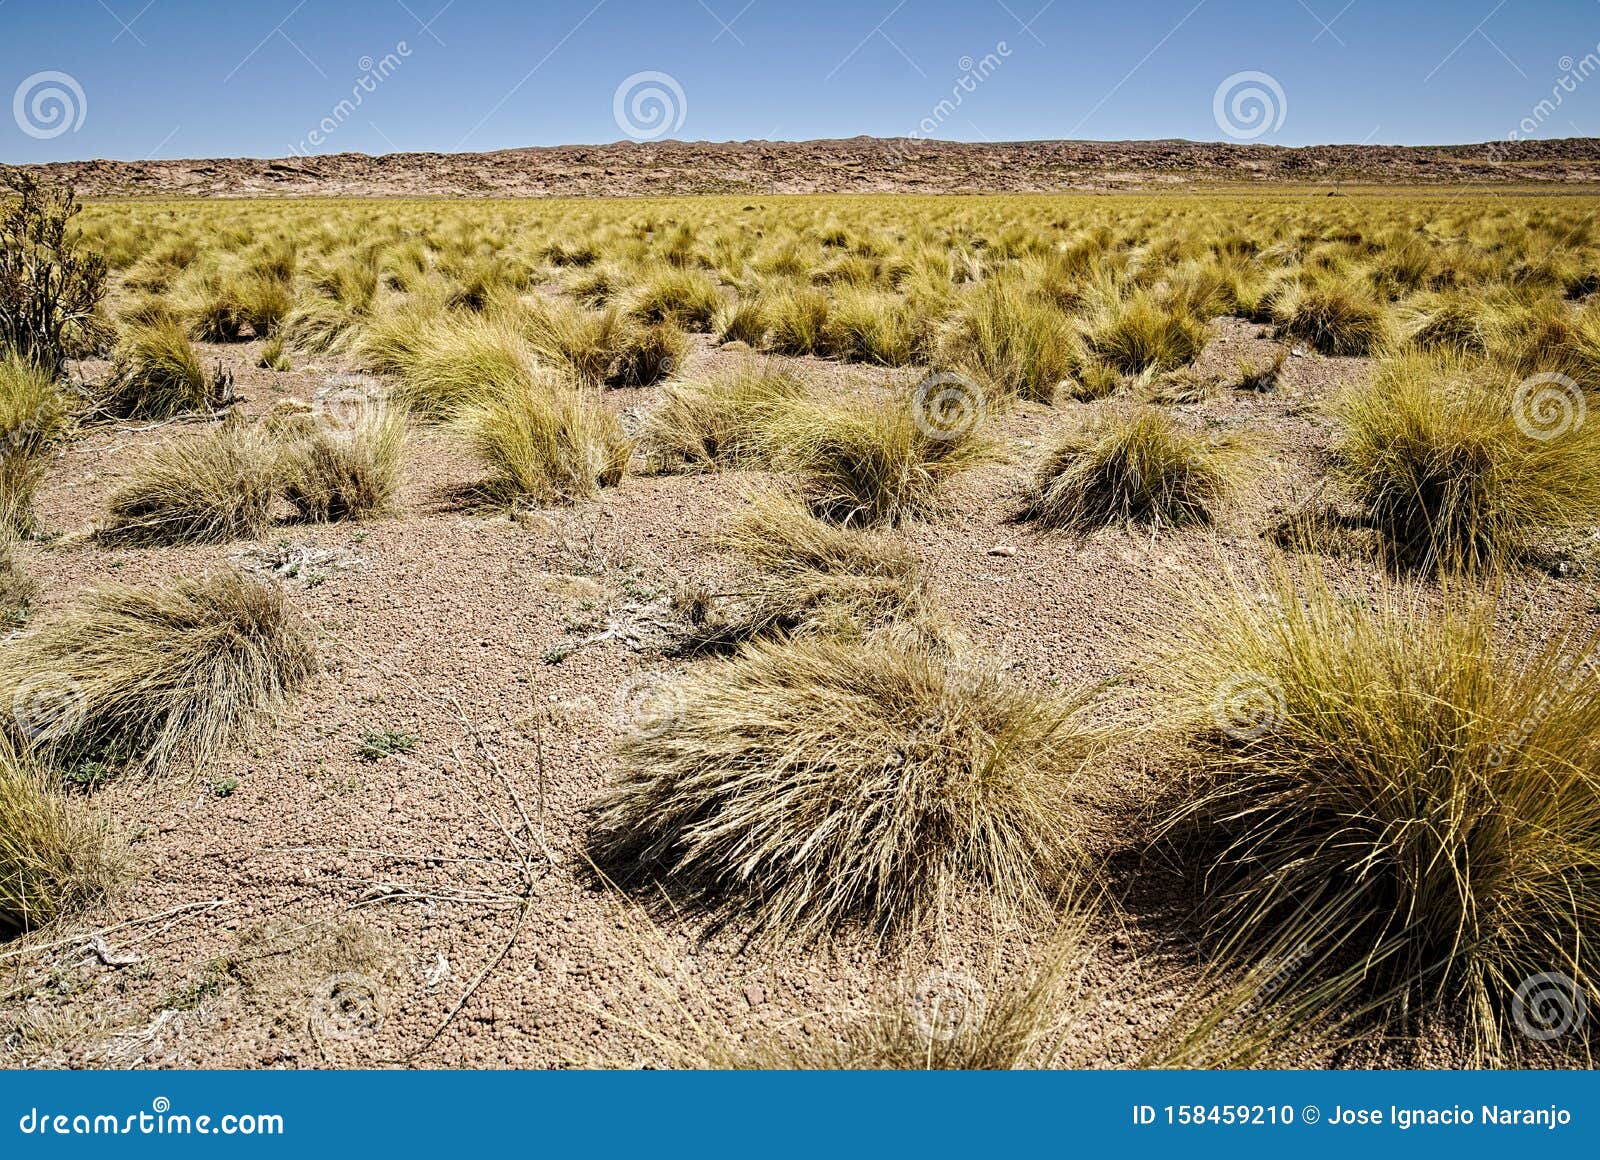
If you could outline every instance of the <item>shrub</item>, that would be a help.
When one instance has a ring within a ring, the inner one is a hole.
[[[619,485],[632,453],[620,421],[589,393],[548,374],[531,377],[523,388],[496,391],[462,409],[455,424],[489,466],[491,476],[482,484],[485,494],[500,502],[546,505],[591,498],[599,488]]]
[[[708,661],[684,678],[674,693],[675,712],[622,739],[617,776],[598,806],[591,848],[598,862],[635,879],[654,873],[711,903],[749,910],[758,928],[804,938],[828,933],[855,919],[882,933],[914,928],[964,886],[983,885],[1006,904],[1044,899],[1075,862],[1075,826],[1069,800],[1090,744],[1077,718],[1088,697],[1051,698],[1009,686],[990,673],[962,669],[923,650],[883,640],[863,643],[817,638],[783,643],[754,642],[730,659]]]
[[[0,353],[10,350],[43,369],[50,378],[58,378],[67,358],[99,342],[103,328],[98,310],[105,291],[106,265],[102,257],[87,251],[69,225],[80,209],[72,186],[51,184],[15,168],[6,175],[11,192],[0,206]]]
[[[162,418],[186,412],[212,410],[229,401],[229,387],[224,377],[207,375],[182,326],[169,321],[129,329],[115,350],[112,370],[103,392],[102,405],[118,416]]]
[[[49,373],[14,353],[0,354],[0,540],[31,534],[34,528],[33,499],[43,479],[52,447],[64,434],[72,419],[72,407]]]
[[[121,485],[110,495],[102,537],[111,542],[134,545],[189,543],[224,543],[234,539],[258,537],[268,528],[277,487],[276,448],[255,431],[230,422],[198,435],[145,450],[129,467]]]
[[[1006,280],[990,280],[973,289],[953,315],[940,343],[939,362],[984,379],[1004,393],[1039,402],[1052,403],[1060,384],[1070,376],[1077,361],[1072,331],[1066,316],[1050,303],[1026,294],[1023,288]]]
[[[1592,525],[1600,521],[1600,437],[1594,424],[1571,419],[1583,399],[1554,382],[1520,395],[1491,368],[1450,357],[1407,354],[1384,363],[1370,384],[1346,392],[1335,408],[1342,430],[1335,446],[1343,478],[1383,536],[1398,563],[1455,570],[1502,562],[1529,537],[1543,529]]]
[[[685,466],[696,468],[758,464],[767,451],[766,425],[782,408],[805,393],[806,383],[788,373],[754,361],[701,382],[678,382],[664,388],[660,404],[645,417],[642,440],[650,457],[659,466]]]
[[[0,732],[0,939],[35,929],[49,921],[88,904],[103,894],[113,876],[114,865],[105,831],[81,809],[55,792],[50,779]]]
[[[1390,330],[1387,314],[1383,306],[1363,290],[1351,284],[1331,281],[1310,286],[1294,285],[1273,302],[1273,313],[1281,335],[1302,341],[1323,354],[1334,356],[1364,356],[1378,353],[1389,342]]]
[[[229,570],[198,580],[184,578],[163,586],[111,584],[91,590],[80,605],[0,650],[0,702],[28,707],[11,722],[38,753],[62,768],[93,761],[159,772],[209,763],[248,727],[271,714],[317,670],[313,629],[289,606],[281,588],[256,582]]]
[[[941,417],[919,414],[915,400],[897,392],[880,399],[798,400],[770,416],[765,424],[775,466],[798,473],[804,494],[814,511],[839,524],[895,524],[935,512],[947,481],[992,457],[992,449],[975,414],[946,423]]]
[[[402,482],[407,440],[405,414],[384,404],[367,408],[348,429],[322,424],[306,437],[290,443],[280,456],[279,471],[285,493],[301,519],[322,522],[350,519],[361,520],[381,515],[392,510]]]
[[[1164,411],[1146,406],[1129,415],[1106,418],[1066,438],[1047,454],[1022,515],[1047,527],[1084,531],[1114,523],[1136,521],[1159,527],[1210,522],[1213,506],[1229,491],[1231,480],[1227,450],[1203,437],[1183,430]]]
[[[1574,627],[1529,650],[1495,640],[1493,601],[1455,593],[1432,609],[1395,590],[1374,599],[1342,600],[1320,578],[1279,575],[1268,602],[1238,586],[1201,593],[1197,614],[1174,642],[1167,621],[1157,630],[1174,713],[1211,739],[1196,751],[1197,771],[1167,825],[1192,834],[1208,868],[1212,927],[1225,949],[1253,961],[1290,947],[1325,961],[1317,974],[1338,968],[1346,985],[1394,1015],[1442,1004],[1448,1021],[1467,1027],[1480,1054],[1494,1055],[1517,1040],[1506,1017],[1520,982],[1553,971],[1576,980],[1589,1006],[1599,997],[1592,932],[1600,918],[1600,779],[1600,695],[1593,677],[1594,629]]]

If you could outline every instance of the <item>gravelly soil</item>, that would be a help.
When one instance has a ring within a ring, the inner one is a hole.
[[[362,526],[283,527],[263,541],[212,548],[109,550],[87,536],[132,447],[194,435],[192,424],[100,426],[62,453],[40,501],[43,524],[59,538],[25,546],[21,562],[43,585],[37,617],[47,619],[98,580],[152,581],[273,554],[281,541],[340,553],[286,584],[321,636],[327,670],[270,731],[191,779],[109,784],[94,800],[130,838],[131,879],[112,901],[73,924],[0,949],[0,1063],[33,1065],[529,1067],[672,1063],[671,1043],[693,1043],[696,1028],[821,1030],[893,1002],[935,968],[989,979],[1014,973],[1048,934],[1047,924],[955,914],[927,940],[886,950],[850,937],[829,948],[752,948],[688,915],[647,921],[584,865],[585,811],[607,775],[607,746],[624,727],[626,690],[678,667],[626,642],[673,579],[714,571],[716,522],[760,479],[740,473],[630,478],[601,502],[521,518],[461,508],[450,496],[475,477],[472,460],[448,432],[418,431],[401,516]],[[1104,863],[1109,894],[1086,984],[1095,1000],[1074,1033],[1081,1062],[1126,1065],[1192,996],[1200,965],[1188,917],[1194,897],[1170,867],[1140,850],[1138,818],[1174,772],[1138,733],[1140,640],[1178,616],[1176,593],[1195,579],[1264,560],[1263,528],[1315,490],[1330,429],[1318,406],[1371,369],[1363,360],[1291,357],[1276,393],[1223,392],[1177,413],[1247,442],[1247,484],[1213,529],[1159,535],[1114,528],[1087,538],[1036,532],[1010,520],[1034,463],[1052,438],[1117,402],[1019,407],[994,419],[1008,458],[959,481],[942,518],[909,530],[935,595],[961,630],[1030,685],[1124,678],[1118,703],[1132,709],[1129,742],[1095,764],[1084,787],[1086,839]],[[278,374],[254,368],[255,344],[204,350],[234,369],[251,415],[283,396],[312,397],[337,360]],[[1528,571],[1507,584],[1503,608],[1525,628],[1546,624],[1589,592],[1588,582]],[[1253,324],[1221,319],[1201,367],[1227,371],[1241,352],[1264,360],[1274,347]],[[820,387],[909,377],[793,359]],[[416,737],[411,751],[372,761],[357,755],[362,734],[386,729]],[[1377,583],[1370,563],[1351,555],[1324,561],[1338,582],[1355,590]],[[547,838],[544,847],[512,840],[525,809]],[[735,356],[699,343],[688,376]],[[617,408],[648,406],[655,390],[610,392]],[[104,928],[103,954],[63,939]]]

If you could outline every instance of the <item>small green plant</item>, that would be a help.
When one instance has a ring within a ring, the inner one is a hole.
[[[397,754],[407,754],[418,744],[419,738],[415,735],[385,727],[380,730],[369,730],[362,733],[356,754],[365,761],[375,762]]]

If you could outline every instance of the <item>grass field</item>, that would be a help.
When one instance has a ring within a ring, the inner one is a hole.
[[[1,706],[10,708],[0,766],[0,1060],[13,1064],[575,1066],[1488,1066],[1586,1064],[1600,984],[1600,689],[1594,682],[1600,553],[1600,200],[1576,195],[1287,191],[1154,196],[780,197],[589,201],[136,201],[91,203],[75,223],[110,271],[103,310],[75,326],[63,375],[14,354],[0,361]]]

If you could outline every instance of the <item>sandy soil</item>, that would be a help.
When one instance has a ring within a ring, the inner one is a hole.
[[[42,582],[41,620],[105,577],[150,582],[273,554],[282,541],[338,553],[286,584],[321,636],[326,671],[271,730],[191,779],[112,783],[92,796],[130,839],[131,879],[111,902],[70,925],[0,948],[0,1063],[17,1065],[280,1067],[391,1065],[509,1067],[663,1063],[701,1027],[730,1027],[735,1035],[838,1025],[940,969],[988,980],[1015,970],[1048,934],[1044,925],[955,915],[932,939],[888,950],[848,938],[829,948],[763,950],[685,916],[647,921],[585,867],[585,812],[606,777],[608,745],[625,726],[628,691],[681,665],[629,646],[627,635],[671,581],[717,567],[710,540],[719,518],[756,480],[739,473],[632,478],[601,502],[521,518],[464,509],[450,497],[476,475],[466,450],[440,429],[418,431],[401,516],[361,526],[284,527],[264,541],[213,548],[110,550],[87,537],[120,466],[135,447],[194,435],[194,425],[100,427],[62,453],[40,501],[44,526],[58,537],[23,547],[22,565]],[[936,597],[962,629],[1031,686],[1127,676],[1121,696],[1137,710],[1139,639],[1175,616],[1174,591],[1195,577],[1265,558],[1262,530],[1313,490],[1330,429],[1318,405],[1371,370],[1363,360],[1290,357],[1276,393],[1225,392],[1177,413],[1251,443],[1250,479],[1214,529],[1157,536],[1115,528],[1086,538],[1036,532],[1010,520],[1044,444],[1112,403],[1021,406],[995,420],[1010,456],[961,480],[943,517],[909,531]],[[1110,898],[1088,979],[1095,1001],[1075,1032],[1087,1063],[1125,1064],[1162,1029],[1199,977],[1190,885],[1139,844],[1137,819],[1173,773],[1136,735],[1091,769],[1085,835],[1105,864]],[[340,366],[328,359],[279,374],[255,368],[255,344],[205,349],[234,370],[251,415],[287,395],[309,399]],[[1590,593],[1588,581],[1527,571],[1503,593],[1504,615],[1537,627]],[[1226,372],[1241,352],[1265,360],[1274,347],[1253,324],[1222,319],[1200,366]],[[371,761],[357,755],[362,733],[388,729],[418,738],[410,752]],[[793,359],[818,382],[896,377]],[[1352,588],[1376,583],[1371,564],[1350,556],[1328,564]],[[697,341],[690,377],[731,355]],[[609,392],[611,406],[648,406],[655,390]],[[545,842],[512,839],[526,810]]]

